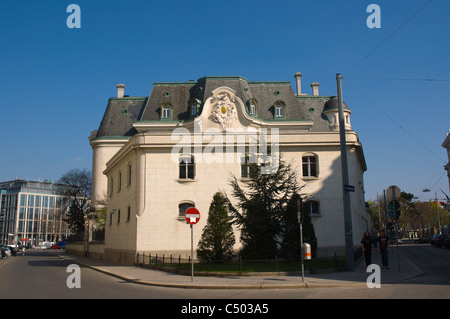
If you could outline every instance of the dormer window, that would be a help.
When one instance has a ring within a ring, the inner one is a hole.
[[[273,105],[273,113],[274,119],[284,119],[286,116],[286,104],[282,101],[278,100],[280,101],[276,101]]]
[[[162,118],[165,119],[169,119],[170,117],[170,108],[167,106],[163,106],[162,109]]]
[[[197,116],[199,114],[200,108],[201,103],[200,100],[193,98],[189,101],[190,114],[191,118],[193,118]]]
[[[169,103],[163,103],[160,108],[161,115],[161,120],[168,120],[172,119],[172,105]]]
[[[284,116],[283,107],[282,105],[275,105],[275,117],[280,118],[282,118]]]
[[[252,102],[250,105],[250,115],[256,115],[256,104]]]
[[[257,110],[257,101],[255,99],[251,99],[246,102],[247,106],[248,114],[251,116],[256,116]]]

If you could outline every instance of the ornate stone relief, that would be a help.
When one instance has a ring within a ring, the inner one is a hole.
[[[222,92],[213,96],[212,102],[213,106],[211,116],[212,116],[212,120],[220,125],[222,130],[224,130],[232,125],[233,120],[237,118],[237,112],[235,103],[233,102],[233,98],[226,92]]]

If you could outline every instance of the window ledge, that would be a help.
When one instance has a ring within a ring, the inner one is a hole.
[[[302,180],[307,181],[318,180],[321,178],[317,177],[302,177]]]
[[[247,183],[252,181],[252,179],[248,177],[242,177],[238,180],[241,182]]]
[[[176,179],[177,182],[182,183],[197,182],[197,179],[193,178],[195,179],[191,179],[187,178],[185,179]]]

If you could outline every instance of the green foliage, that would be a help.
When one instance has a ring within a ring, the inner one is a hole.
[[[72,204],[69,209],[66,220],[69,226],[71,231],[76,234],[83,233],[84,229],[85,220],[84,217],[84,213],[82,209],[77,205],[76,204]]]
[[[213,262],[231,259],[233,252],[233,246],[235,243],[235,237],[233,232],[231,218],[226,207],[226,201],[224,197],[221,193],[216,193],[214,196],[209,209],[207,223],[203,230],[202,236],[197,249],[197,256],[200,261],[205,262],[209,260],[213,261]]]
[[[297,211],[297,202],[299,199],[302,207],[303,201],[299,194],[294,194],[288,203],[283,221],[283,226],[282,239],[280,247],[280,257],[287,259],[300,259],[300,226],[298,222]],[[308,213],[302,213],[301,216],[303,239],[303,243],[307,243],[311,245],[312,257],[316,256],[317,248],[317,240],[311,218]],[[302,208],[301,211],[305,211]]]
[[[285,241],[285,245],[295,245],[294,239],[290,240],[291,236],[294,237],[289,230],[286,229],[287,224],[286,219],[287,207],[294,194],[299,190],[296,179],[296,172],[291,169],[291,165],[285,163],[280,157],[278,170],[270,174],[261,174],[261,168],[256,164],[250,164],[250,181],[246,183],[245,188],[241,187],[238,181],[234,175],[230,183],[233,190],[232,194],[238,201],[237,207],[234,207],[229,199],[227,198],[229,208],[234,217],[234,221],[239,227],[241,231],[241,235],[242,249],[240,253],[243,258],[252,259],[269,259],[274,257],[279,254],[279,250],[280,244],[284,235],[288,236]]]

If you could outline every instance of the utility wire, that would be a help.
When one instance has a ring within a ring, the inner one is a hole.
[[[370,80],[397,81],[419,81],[438,82],[450,82],[450,79],[443,79],[423,78],[378,78],[374,78],[356,77],[346,77],[346,79],[351,79],[366,80]]]
[[[429,0],[428,2],[419,9],[410,17],[402,24],[390,34],[373,49],[365,56],[350,69],[342,75],[344,76],[352,71],[372,54],[396,33],[404,26],[408,23],[427,6],[434,0]]]
[[[413,139],[419,144],[429,151],[429,152],[437,158],[442,162],[445,163],[445,161],[443,161],[441,157],[436,154],[427,146],[419,140],[411,133],[407,130],[399,123],[390,116],[384,111],[380,108],[370,101],[370,99],[366,97],[354,86],[353,86],[349,83],[347,83],[355,89],[355,91],[359,93],[366,101],[377,109],[396,125]]]

